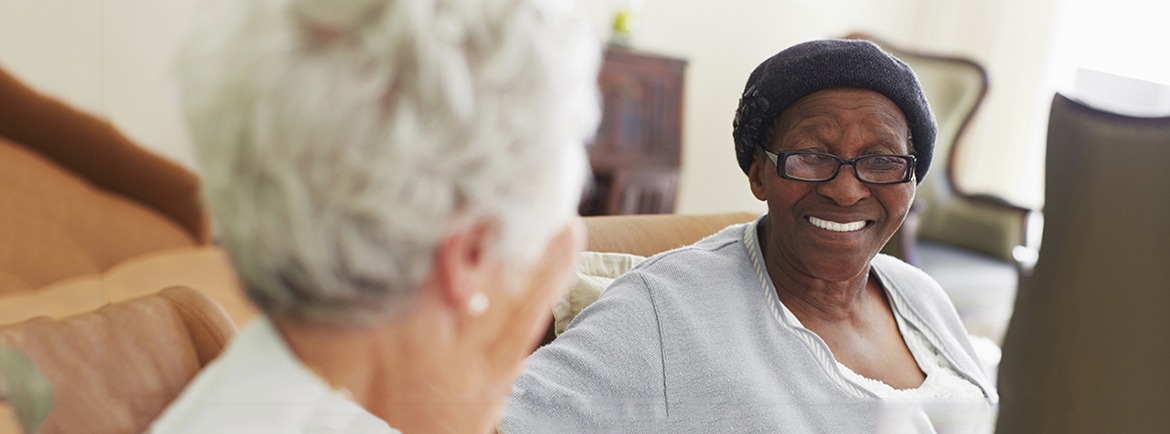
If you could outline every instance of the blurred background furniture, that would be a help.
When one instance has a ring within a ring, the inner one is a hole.
[[[1022,277],[1014,314],[1006,337],[1000,374],[1000,412],[997,433],[1170,433],[1170,291],[1170,128],[1170,117],[1138,118],[1102,111],[1058,94],[1052,101],[1048,131],[1043,246],[1032,275]]]
[[[37,93],[0,68],[0,294],[28,291],[71,277],[101,272],[122,261],[149,252],[208,244],[210,237],[209,224],[199,197],[199,180],[194,174],[135,145],[105,121],[76,110],[56,100]]]
[[[148,425],[199,371],[220,353],[236,329],[220,306],[201,292],[182,287],[173,287],[151,295],[109,305],[95,311],[59,320],[40,318],[0,328],[0,343],[20,350],[32,360],[53,387],[52,407],[44,421],[40,433],[141,433]],[[11,411],[0,412],[0,427],[15,427]]]
[[[674,209],[681,156],[682,107],[685,61],[625,48],[611,46],[605,52],[599,83],[603,101],[602,121],[595,140],[588,148],[594,181],[580,207],[581,215],[642,214],[672,213]]]
[[[1027,255],[1017,260],[1028,240],[1026,231],[1031,211],[994,196],[964,192],[954,175],[961,161],[962,134],[977,112],[989,88],[987,73],[977,62],[961,57],[919,52],[896,47],[869,35],[854,33],[847,38],[871,40],[907,63],[917,74],[938,122],[938,134],[930,172],[919,185],[913,209],[901,230],[894,237],[884,251],[919,267],[936,279],[951,296],[970,332],[1000,342],[1009,317],[1016,290],[1019,269],[1029,266]]]

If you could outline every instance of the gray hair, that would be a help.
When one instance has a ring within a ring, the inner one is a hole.
[[[431,270],[434,251],[447,233],[469,223],[488,222],[498,231],[489,252],[532,263],[548,240],[573,216],[588,172],[582,144],[592,136],[600,117],[596,81],[600,47],[585,25],[574,18],[566,0],[220,0],[201,12],[176,61],[182,104],[193,138],[209,206],[218,223],[219,239],[231,255],[249,295],[268,315],[305,321],[360,324],[394,313],[416,294],[418,286]]]

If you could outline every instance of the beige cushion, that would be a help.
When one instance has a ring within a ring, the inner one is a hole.
[[[604,291],[616,278],[630,270],[645,260],[645,257],[623,253],[583,252],[579,255],[577,266],[578,281],[565,297],[554,305],[554,333],[559,336],[577,314],[590,304],[597,300]]]
[[[70,277],[100,272],[124,260],[145,253],[171,248],[196,245],[196,241],[189,232],[167,217],[139,203],[98,188],[34,152],[0,138],[0,228],[8,228],[0,231],[0,294],[34,289]]]
[[[583,219],[587,229],[587,243],[586,250],[598,252],[617,252],[648,256],[694,243],[732,224],[749,222],[757,218],[760,214],[742,212],[706,215],[680,215],[674,214],[590,216]]]
[[[7,293],[0,293],[0,325],[12,324],[38,317],[61,318],[95,310],[109,303],[110,300],[104,288],[101,274],[92,274],[64,279],[52,285],[37,290]],[[163,288],[154,288],[155,292]]]
[[[171,286],[182,286],[195,289],[209,296],[223,307],[235,324],[242,326],[258,315],[258,311],[244,295],[233,267],[224,251],[215,247],[190,247],[146,254],[116,265],[104,273],[71,278],[35,290],[20,293],[0,294],[0,324],[10,324],[41,316],[57,318],[95,310],[104,305],[154,293]]]
[[[142,295],[151,288],[159,289],[177,285],[195,289],[209,296],[222,306],[236,325],[242,327],[259,315],[257,308],[247,299],[228,254],[218,247],[191,247],[148,254],[120,264],[106,273],[105,283],[112,301],[124,300]]]

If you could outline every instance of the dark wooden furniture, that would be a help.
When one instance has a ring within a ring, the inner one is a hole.
[[[600,89],[603,100],[603,116],[596,140],[587,147],[595,181],[580,206],[581,215],[640,214],[673,213],[681,155],[682,97],[686,61],[612,46],[606,52],[600,76]]]

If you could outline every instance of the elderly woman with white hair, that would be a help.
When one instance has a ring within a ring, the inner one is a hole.
[[[511,384],[548,321],[548,306],[565,289],[583,233],[575,211],[587,170],[582,143],[594,132],[598,118],[596,78],[600,47],[565,2],[525,0],[291,0],[249,1],[227,0],[201,5],[193,33],[181,48],[177,64],[182,103],[196,147],[208,202],[219,228],[219,240],[230,253],[248,295],[265,314],[242,330],[217,360],[201,372],[153,425],[152,432],[484,432],[494,428]]]

